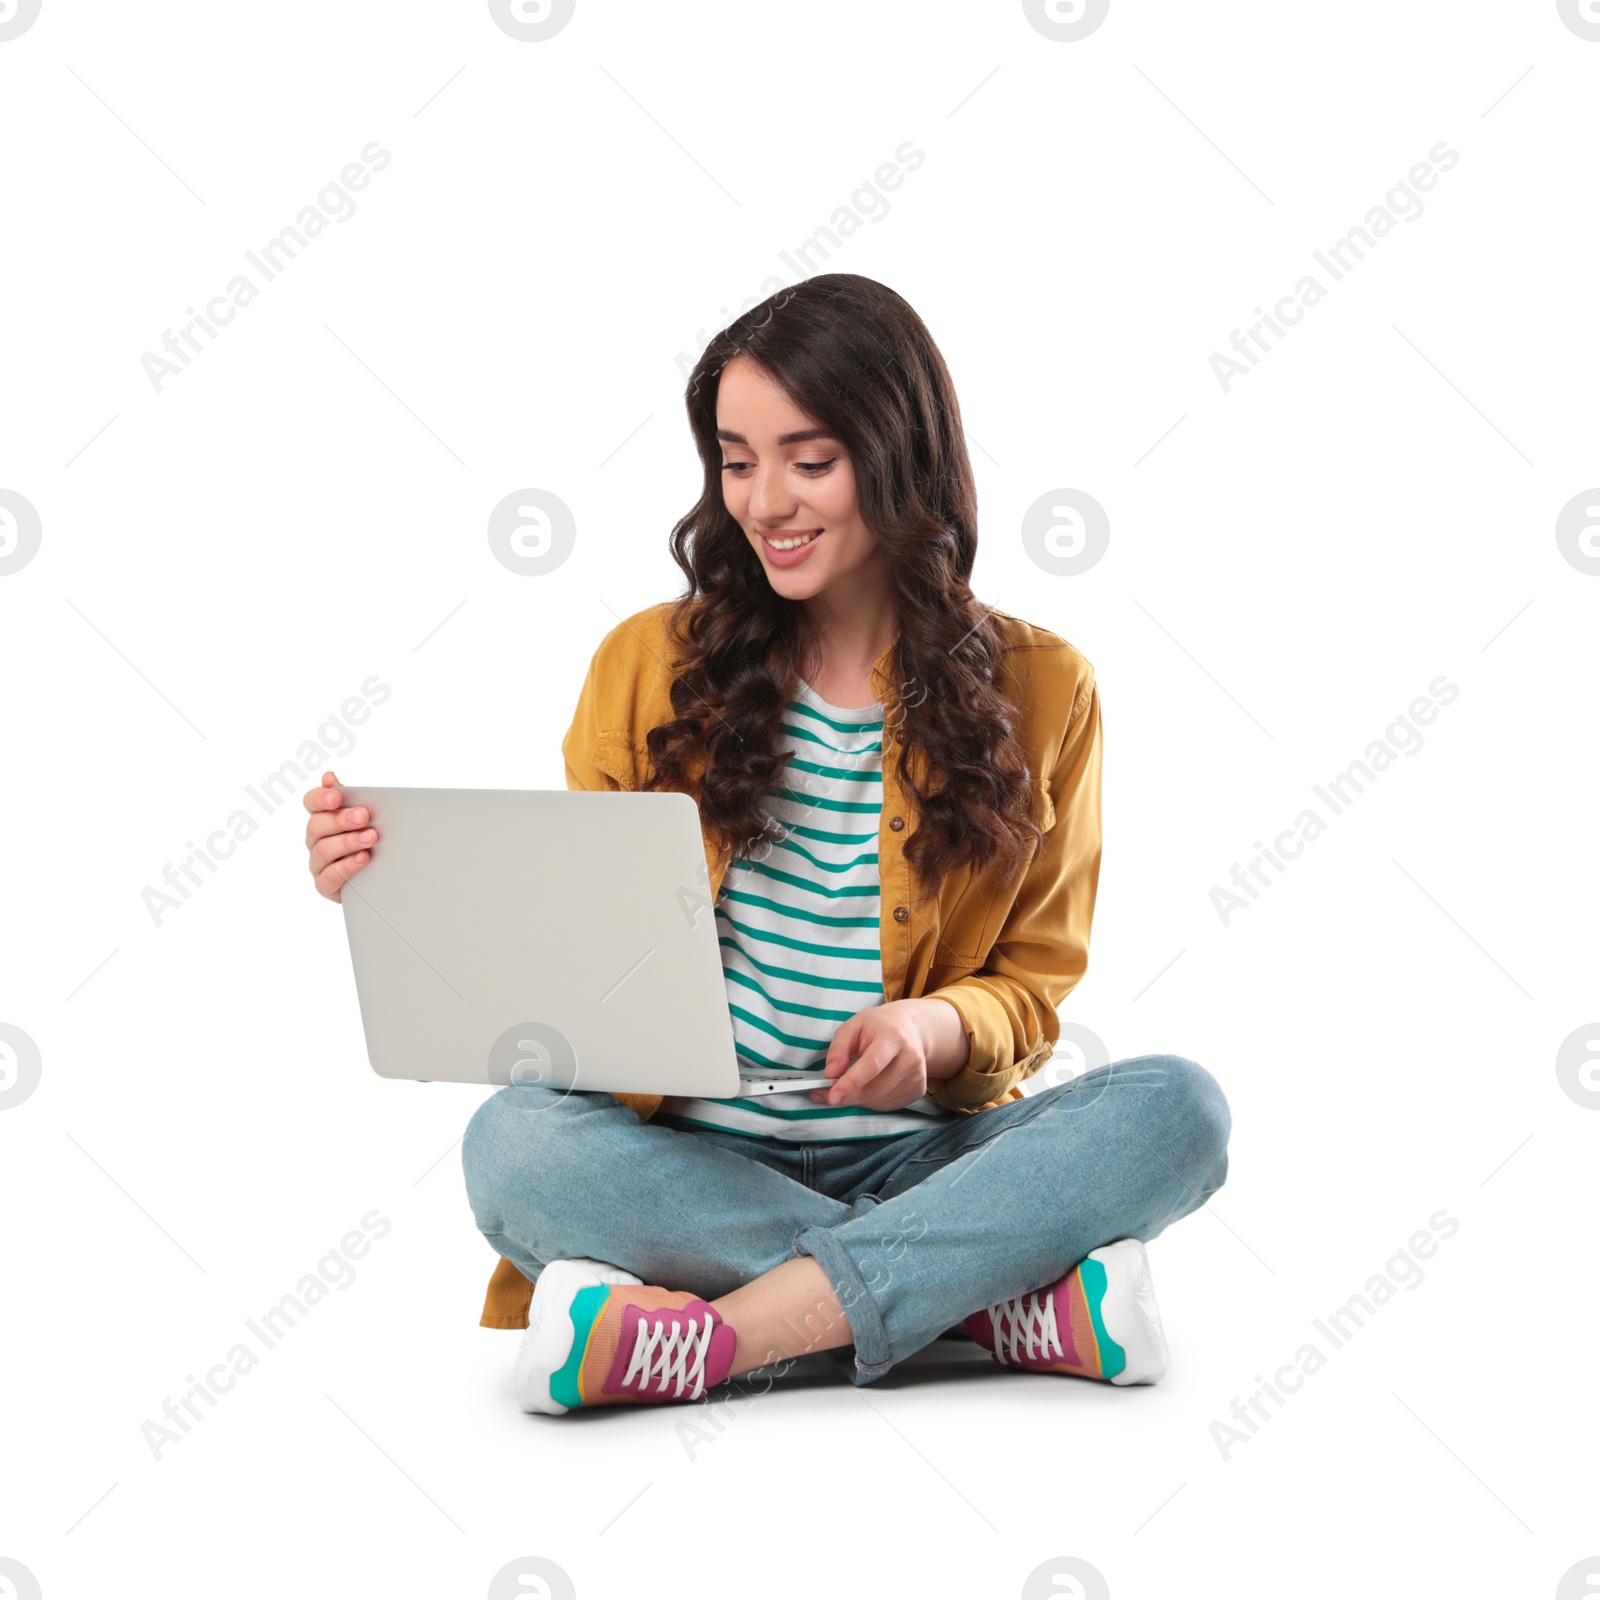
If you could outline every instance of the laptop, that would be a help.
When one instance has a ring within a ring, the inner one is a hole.
[[[830,1081],[820,1071],[751,1069],[736,1056],[697,806],[685,793],[381,788],[343,788],[344,807],[366,807],[379,834],[370,861],[342,889],[341,900],[370,1065],[385,1078],[723,1098],[805,1092]]]

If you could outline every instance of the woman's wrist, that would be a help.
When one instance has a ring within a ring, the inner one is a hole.
[[[946,1080],[957,1075],[967,1064],[970,1056],[970,1041],[961,1014],[949,1001],[927,996],[907,1002],[916,1008],[917,1024],[923,1040],[927,1078],[931,1080]]]

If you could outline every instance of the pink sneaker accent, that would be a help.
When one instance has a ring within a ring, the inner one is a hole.
[[[680,1306],[643,1307],[625,1303],[616,1351],[601,1389],[604,1395],[653,1400],[699,1398],[706,1389],[726,1381],[738,1345],[735,1330],[723,1323],[707,1302],[694,1298]]]
[[[1073,1339],[1070,1274],[1039,1290],[1013,1298],[967,1317],[966,1328],[976,1342],[990,1350],[1000,1364],[1027,1370],[1066,1369],[1098,1374],[1098,1363],[1080,1353]]]
[[[1004,1301],[964,1319],[967,1330],[1001,1365],[1027,1370],[1066,1373],[1125,1385],[1157,1383],[1167,1368],[1168,1352],[1143,1243],[1129,1236],[1094,1250],[1066,1274],[1045,1288]]]

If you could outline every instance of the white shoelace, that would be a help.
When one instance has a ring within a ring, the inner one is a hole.
[[[988,1309],[997,1352],[1006,1360],[1015,1361],[1020,1352],[1033,1359],[1065,1357],[1058,1331],[1053,1294],[1025,1294]]]
[[[623,1382],[624,1388],[637,1382],[644,1391],[665,1395],[669,1383],[676,1383],[674,1398],[682,1398],[687,1390],[691,1398],[699,1398],[704,1391],[704,1368],[715,1320],[708,1311],[701,1327],[675,1319],[641,1317]]]

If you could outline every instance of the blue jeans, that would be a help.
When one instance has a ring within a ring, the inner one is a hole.
[[[712,1130],[686,1131],[651,1125],[609,1094],[513,1085],[488,1098],[473,1116],[462,1143],[463,1167],[475,1221],[492,1246],[533,1281],[548,1262],[581,1255],[616,1264],[651,1284],[715,1299],[795,1256],[811,1255],[828,1276],[849,1324],[854,1349],[836,1352],[856,1385],[870,1382],[974,1312],[1053,1282],[1097,1247],[1127,1236],[1147,1240],[1204,1203],[1225,1181],[1230,1114],[1220,1087],[1206,1069],[1180,1056],[1154,1055],[1120,1061],[1020,1099],[912,1133],[880,1138],[789,1143]]]

